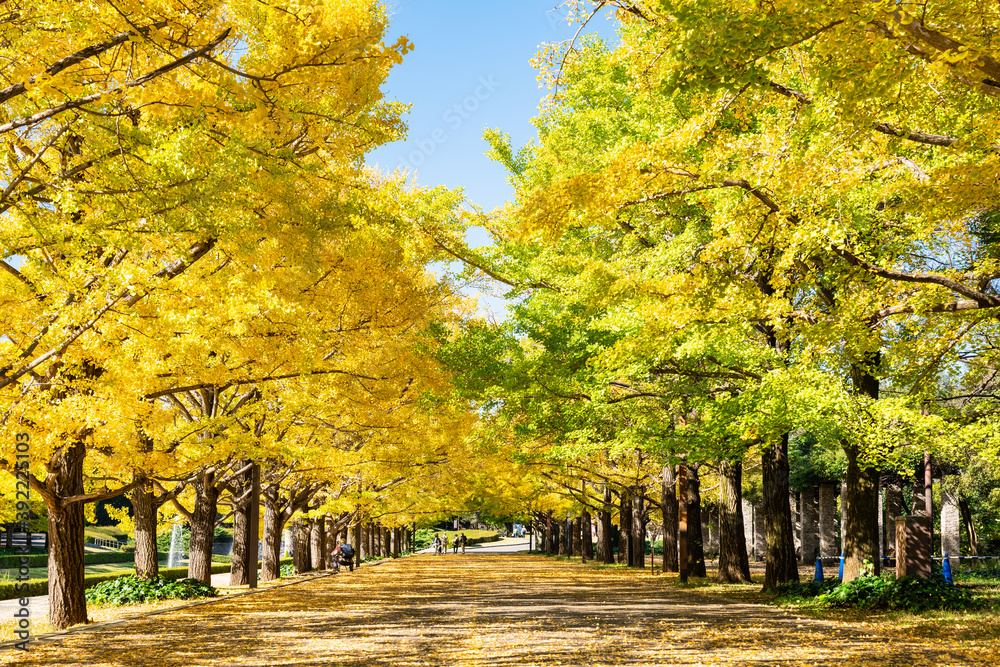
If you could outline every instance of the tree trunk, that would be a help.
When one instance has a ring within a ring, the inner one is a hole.
[[[786,433],[777,441],[765,444],[762,452],[763,498],[766,549],[764,590],[774,589],[779,585],[799,579],[789,498],[790,489],[789,484],[788,433]]]
[[[550,510],[546,513],[545,526],[545,531],[544,550],[546,554],[552,554],[554,544],[552,530],[552,511]]]
[[[58,629],[87,622],[86,603],[84,595],[84,508],[82,503],[65,504],[63,498],[84,494],[83,465],[86,451],[83,443],[75,442],[54,458],[55,464],[49,471],[49,487],[53,493],[46,495],[45,500],[48,512],[49,535],[48,582],[49,608],[49,623]]]
[[[631,538],[632,522],[632,506],[631,497],[628,491],[623,489],[620,495],[619,514],[618,563],[631,566],[633,558],[632,553],[632,546],[633,542]]]
[[[583,537],[582,539],[583,521],[582,516],[579,516],[572,521],[572,536],[573,556],[579,557],[583,557]]]
[[[967,500],[959,497],[959,508],[961,513],[964,526],[967,534],[969,545],[970,555],[976,557],[979,555],[978,550],[978,536]]]
[[[691,576],[706,577],[706,567],[701,526],[701,506],[699,465],[689,465],[687,479],[687,515],[688,537],[688,572]]]
[[[871,561],[871,567],[874,574],[879,574],[881,570],[878,545],[878,500],[879,472],[860,461],[861,447],[856,443],[842,442],[848,461],[846,485],[847,491],[847,509],[845,538],[843,547],[844,561],[844,581],[848,582],[860,576],[867,561]],[[879,380],[872,374],[880,363],[880,352],[867,354],[864,365],[852,364],[851,371],[852,379],[856,393],[874,400],[879,399]]]
[[[134,488],[128,495],[133,508],[133,513],[135,552],[134,568],[136,577],[147,580],[155,580],[158,576],[158,559],[156,533],[157,513],[154,503],[152,485],[148,481]]]
[[[632,519],[631,540],[632,544],[631,548],[632,560],[629,564],[633,567],[644,568],[645,564],[645,549],[646,535],[644,515],[644,499],[640,492],[640,489],[636,489],[632,497]]]
[[[230,586],[240,586],[249,585],[249,572],[245,566],[247,547],[247,539],[249,527],[249,499],[239,507],[234,508],[233,519],[234,525],[233,546],[231,554]],[[236,485],[238,489],[237,496],[245,489],[250,481],[250,472],[239,475]]]
[[[556,529],[556,537],[558,544],[557,550],[558,555],[566,556],[569,555],[567,547],[566,539],[568,532],[564,521],[557,521],[553,522]]]
[[[359,541],[359,537],[358,533],[359,529],[359,524],[348,525],[345,541],[351,545],[356,553],[360,552]]]
[[[311,569],[319,571],[326,569],[326,561],[325,548],[326,540],[325,515],[321,515],[313,519],[310,537],[310,547]]]
[[[594,557],[592,531],[592,522],[590,513],[584,509],[581,519],[582,547],[583,553],[583,557],[592,561]]]
[[[864,467],[860,460],[860,447],[845,444],[844,449],[848,456],[847,483],[847,502],[845,539],[843,547],[844,561],[844,581],[848,582],[860,576],[865,568],[865,563],[870,562],[872,573],[877,574],[881,571],[881,560],[878,556],[878,505],[879,471],[871,467]]]
[[[293,539],[293,566],[296,574],[301,574],[311,570],[310,544],[311,521],[307,519],[298,518],[293,521],[292,529]]]
[[[602,563],[609,564],[614,563],[613,543],[612,510],[612,496],[611,491],[606,485],[603,494],[604,502],[601,510],[599,514],[598,545],[598,552],[597,557]]]
[[[744,520],[742,506],[742,462],[738,460],[731,461],[723,460],[720,464],[720,535],[718,580],[729,583],[750,583],[749,561],[746,548]]]
[[[211,560],[216,516],[217,516],[219,491],[215,485],[215,472],[206,472],[199,476],[192,485],[195,491],[195,503],[192,515],[189,554],[188,577],[211,584]]]
[[[669,571],[675,572],[679,571],[678,546],[678,511],[676,489],[676,475],[674,465],[663,466],[661,485],[661,509],[663,520],[662,524],[663,540],[663,564],[664,572]]]
[[[281,536],[284,526],[284,517],[282,512],[278,510],[275,497],[268,493],[263,493],[264,508],[263,525],[263,540],[261,581],[270,581],[280,577],[280,555]]]

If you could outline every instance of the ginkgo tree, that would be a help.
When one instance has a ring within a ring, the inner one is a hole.
[[[324,223],[332,233],[372,195],[371,181],[358,172],[360,154],[400,131],[399,104],[383,102],[380,87],[389,69],[409,47],[405,41],[385,46],[386,15],[377,2],[301,3],[291,10],[248,2],[204,2],[196,9],[170,0],[152,3],[6,3],[3,77],[8,85],[0,94],[5,156],[2,199],[3,337],[0,379],[5,433],[25,427],[43,435],[35,439],[34,460],[47,462],[33,476],[33,488],[46,500],[51,522],[50,594],[53,625],[60,627],[86,619],[82,593],[82,503],[129,490],[130,486],[85,491],[81,473],[89,439],[95,431],[92,395],[108,369],[99,364],[101,342],[127,339],[122,330],[133,308],[167,308],[155,291],[207,257],[223,266],[227,259],[212,249],[252,255],[258,239],[319,233]]]
[[[538,121],[539,143],[518,151],[493,133],[494,155],[507,165],[517,191],[515,204],[485,223],[497,240],[496,250],[475,253],[448,229],[437,230],[443,245],[477,269],[512,286],[516,294],[578,304],[586,311],[605,311],[604,328],[623,333],[624,344],[603,357],[623,375],[604,379],[640,392],[677,333],[716,324],[738,332],[769,361],[765,374],[795,379],[795,383],[765,382],[772,392],[832,395],[825,424],[854,424],[843,417],[863,415],[859,428],[825,429],[848,454],[846,576],[852,579],[876,552],[876,467],[894,447],[879,436],[887,424],[920,424],[918,405],[922,382],[948,364],[966,334],[988,321],[999,302],[993,287],[998,269],[983,228],[996,193],[996,64],[987,41],[989,18],[975,3],[909,6],[905,3],[774,3],[770,5],[669,2],[591,2],[583,18],[607,5],[619,8],[620,44],[610,49],[596,40],[543,51],[539,59],[553,92]],[[774,498],[768,584],[795,577],[787,496],[787,434],[803,416],[789,412],[773,421],[787,430],[771,433],[763,453],[773,462],[765,496]],[[911,395],[911,401],[880,401],[880,384]],[[714,369],[749,377],[745,368]]]

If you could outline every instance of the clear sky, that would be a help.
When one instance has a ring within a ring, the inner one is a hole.
[[[413,104],[406,119],[409,126],[408,139],[383,146],[368,157],[368,164],[390,171],[400,166],[416,173],[421,186],[443,185],[464,188],[469,199],[488,210],[501,204],[512,195],[502,167],[483,155],[488,147],[482,137],[484,128],[493,127],[509,133],[515,147],[520,147],[536,135],[531,120],[544,93],[537,80],[537,71],[529,64],[541,43],[570,40],[579,26],[566,23],[567,10],[558,6],[559,0],[398,0],[390,3],[391,16],[387,42],[405,34],[416,47],[394,68],[385,87],[389,98]],[[613,23],[602,16],[594,18],[585,29],[613,37]]]
[[[388,144],[370,154],[366,163],[389,172],[401,167],[416,175],[419,185],[462,187],[468,199],[489,211],[513,196],[503,168],[483,154],[489,148],[483,137],[484,128],[496,128],[509,134],[515,149],[529,142],[536,134],[531,121],[545,92],[539,86],[538,73],[531,64],[540,44],[572,39],[580,25],[566,22],[568,11],[556,0],[396,0],[390,2],[390,24],[386,41],[392,42],[400,35],[406,35],[415,47],[391,73],[384,89],[388,97],[413,105],[406,119],[409,128],[406,140]],[[614,23],[604,15],[593,18],[583,32],[597,32],[608,39],[614,39]],[[503,317],[503,300],[482,297],[481,307],[499,319]],[[472,231],[468,240],[475,246],[488,242],[486,234]]]

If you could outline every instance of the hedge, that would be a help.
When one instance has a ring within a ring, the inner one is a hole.
[[[44,595],[48,595],[48,579],[33,579],[27,581],[28,587],[27,592],[18,592],[15,586],[19,583],[25,582],[10,581],[0,582],[0,600],[15,599],[26,595],[28,597]],[[88,588],[101,582],[117,578],[132,573],[130,570],[122,572],[88,575],[84,579],[84,587]],[[158,573],[167,579],[176,580],[187,578],[187,566],[172,568],[160,568]],[[230,571],[230,563],[218,563],[211,566],[211,575]],[[294,562],[292,558],[281,559],[279,565],[290,564]]]
[[[84,555],[84,565],[134,562],[134,553],[110,552],[101,552],[99,553],[88,553]],[[21,556],[17,555],[0,556],[0,569],[15,570],[19,569],[21,565]],[[34,568],[47,567],[48,555],[44,554],[33,554],[28,556],[28,568]],[[160,553],[159,558],[166,558],[168,554]]]
[[[467,545],[471,545],[480,544],[498,541],[502,540],[502,536],[498,534],[475,538],[471,538],[467,539]]]

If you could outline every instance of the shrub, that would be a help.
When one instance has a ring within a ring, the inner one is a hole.
[[[789,584],[780,588],[779,601],[798,603],[813,601],[823,606],[866,609],[881,609],[919,611],[934,609],[962,610],[980,608],[984,604],[975,599],[970,589],[949,584],[940,573],[936,573],[927,579],[914,576],[893,579],[891,574],[879,576],[867,575],[842,583],[835,579],[826,579],[821,582]]]
[[[48,579],[32,579],[25,582],[11,581],[6,581],[0,582],[0,600],[15,599],[22,597],[30,597],[48,594]],[[27,584],[27,591],[19,591],[16,587],[20,584]]]
[[[188,599],[218,596],[218,591],[213,587],[199,580],[187,578],[178,580],[169,579],[162,576],[150,581],[145,580],[132,575],[125,575],[112,580],[103,582],[86,590],[85,594],[88,603],[95,603],[115,605],[138,604],[153,600],[176,599]]]
[[[280,577],[290,577],[295,575],[294,566],[289,563],[280,566]]]
[[[432,545],[436,531],[428,528],[420,528],[415,531],[412,540],[414,550],[420,550],[428,547]]]

